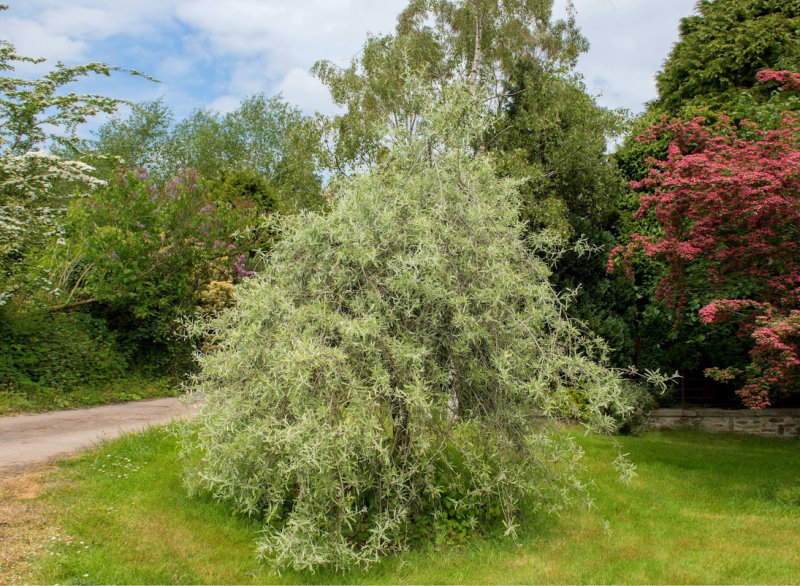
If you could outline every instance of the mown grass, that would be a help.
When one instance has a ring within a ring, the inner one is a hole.
[[[129,375],[106,383],[81,386],[65,391],[61,389],[44,386],[31,386],[23,391],[0,386],[0,415],[20,413],[34,413],[62,409],[70,409],[139,400],[176,396],[181,392],[173,377],[156,377],[140,375]]]
[[[39,563],[35,580],[45,583],[427,583],[800,583],[800,506],[780,500],[780,495],[799,485],[800,441],[709,435],[689,432],[653,433],[637,438],[618,438],[638,468],[638,476],[628,487],[619,483],[610,465],[617,452],[610,438],[592,436],[579,438],[586,452],[587,473],[596,479],[594,513],[579,508],[557,518],[529,519],[517,543],[497,538],[478,538],[460,546],[434,548],[390,558],[367,572],[301,574],[288,572],[279,577],[258,564],[253,551],[259,524],[232,514],[225,505],[203,498],[190,498],[183,489],[176,439],[165,430],[154,430],[103,445],[82,457],[63,463],[54,478],[55,486],[43,497],[56,516],[57,537]],[[603,520],[610,522],[611,534],[604,531]]]

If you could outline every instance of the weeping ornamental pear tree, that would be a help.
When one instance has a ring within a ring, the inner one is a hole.
[[[458,522],[472,528],[498,525],[514,536],[524,502],[526,512],[559,510],[584,489],[574,472],[580,450],[552,424],[565,416],[582,416],[594,428],[608,430],[615,426],[612,415],[626,412],[619,376],[602,365],[604,346],[568,319],[562,297],[549,285],[549,269],[524,243],[516,182],[497,178],[491,153],[475,156],[474,142],[488,123],[484,106],[464,84],[452,84],[433,95],[407,73],[408,98],[421,113],[414,129],[396,127],[387,140],[383,161],[365,174],[343,180],[328,216],[308,212],[285,220],[281,242],[272,250],[266,270],[238,288],[236,306],[189,329],[208,342],[189,390],[205,393],[205,404],[185,435],[190,485],[264,521],[258,547],[261,557],[279,568],[364,567]]]
[[[330,90],[333,99],[343,110],[327,126],[331,140],[327,163],[334,177],[381,160],[385,146],[384,133],[387,126],[415,127],[421,113],[405,91],[404,68],[413,68],[432,92],[457,79],[483,98],[497,116],[476,140],[482,150],[495,151],[498,175],[520,178],[521,214],[532,233],[548,229],[570,243],[583,238],[591,245],[579,253],[563,255],[551,280],[562,287],[581,291],[569,311],[587,321],[593,330],[607,338],[615,349],[613,360],[627,366],[634,346],[627,315],[632,287],[619,277],[612,283],[603,270],[605,254],[586,251],[610,250],[618,200],[628,191],[605,147],[623,128],[622,114],[599,107],[572,69],[579,55],[589,47],[575,24],[571,2],[560,2],[564,18],[559,18],[553,0],[412,0],[400,14],[394,34],[368,38],[361,53],[344,67],[322,60],[313,69]]]

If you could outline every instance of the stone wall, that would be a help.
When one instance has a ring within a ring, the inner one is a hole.
[[[729,410],[717,409],[663,409],[656,409],[651,413],[649,424],[650,429],[696,429],[711,432],[728,432],[769,437],[798,437],[800,433],[800,409]]]

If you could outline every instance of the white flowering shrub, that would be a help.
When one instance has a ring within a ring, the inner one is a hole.
[[[264,519],[258,549],[263,558],[277,565],[298,568],[366,566],[431,534],[454,518],[472,527],[497,521],[513,536],[522,510],[557,510],[568,503],[582,487],[573,470],[580,453],[552,422],[568,416],[577,388],[583,398],[582,411],[596,428],[609,430],[615,425],[608,413],[625,412],[619,377],[598,362],[603,348],[567,317],[561,297],[550,287],[548,265],[531,254],[523,241],[515,183],[497,179],[490,155],[474,156],[470,144],[482,124],[467,90],[455,86],[421,120],[413,134],[396,135],[382,167],[346,181],[327,216],[306,214],[287,220],[282,238],[269,259],[267,271],[237,288],[237,304],[208,322],[193,324],[191,333],[213,340],[213,350],[199,356],[199,372],[189,387],[205,394],[205,405],[186,431],[185,450],[193,463],[187,476],[192,487],[234,504],[239,511]]]
[[[12,275],[31,249],[60,234],[62,218],[70,200],[77,194],[84,195],[104,182],[94,176],[92,167],[77,160],[85,145],[77,134],[78,127],[96,114],[114,112],[123,100],[92,94],[81,94],[63,91],[65,87],[83,77],[94,75],[108,75],[120,69],[101,62],[69,67],[60,62],[39,78],[22,78],[13,76],[15,66],[21,63],[41,64],[45,59],[19,55],[11,43],[0,39],[0,269],[4,275]],[[5,304],[18,283],[0,283],[0,305]],[[8,8],[0,3],[0,12]],[[142,76],[140,72],[130,71],[134,75]]]

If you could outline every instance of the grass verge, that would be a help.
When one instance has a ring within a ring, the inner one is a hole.
[[[689,432],[653,433],[619,440],[638,467],[638,475],[628,487],[619,483],[609,465],[617,453],[610,438],[591,436],[581,438],[588,474],[594,478],[594,513],[576,509],[558,518],[530,519],[517,542],[493,538],[476,539],[461,546],[433,548],[388,559],[367,572],[275,575],[257,563],[253,548],[259,524],[232,514],[225,505],[206,499],[188,497],[183,487],[175,437],[159,429],[107,443],[81,457],[62,463],[41,500],[50,512],[54,534],[33,565],[32,581],[44,583],[432,583],[676,583],[800,583],[800,506],[779,497],[799,486],[800,441],[711,435]],[[603,520],[608,520],[612,533],[604,531]]]
[[[176,396],[180,394],[179,386],[172,377],[154,377],[142,375],[131,375],[105,383],[78,387],[69,391],[43,386],[32,387],[24,391],[0,386],[0,416],[19,413],[33,413],[64,409],[70,409],[139,400]]]

